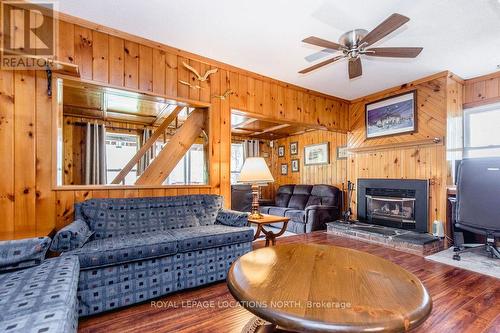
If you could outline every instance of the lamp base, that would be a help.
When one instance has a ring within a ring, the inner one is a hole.
[[[253,212],[247,217],[250,219],[254,219],[252,220],[258,219],[262,219],[264,218],[263,214],[262,214],[259,212]]]

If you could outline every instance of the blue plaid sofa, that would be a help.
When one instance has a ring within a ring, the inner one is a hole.
[[[62,257],[78,256],[80,265],[80,273],[78,285],[79,316],[86,316],[144,301],[188,288],[195,287],[225,279],[228,270],[233,260],[252,250],[253,229],[248,226],[247,213],[222,210],[222,197],[214,195],[186,195],[188,196],[114,199],[92,199],[75,205],[75,221],[58,232],[52,244],[52,250],[64,252]]]
[[[79,276],[79,262],[76,256],[67,256],[43,260],[51,240],[47,237],[10,241],[0,241],[0,332],[13,333],[29,333],[33,332],[58,333],[68,333],[77,331],[78,317],[77,285]]]

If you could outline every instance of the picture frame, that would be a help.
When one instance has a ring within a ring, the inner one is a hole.
[[[281,164],[281,175],[288,175],[288,164]]]
[[[339,146],[336,148],[337,156],[337,160],[343,160],[347,159],[347,146]]]
[[[291,142],[290,145],[290,155],[298,155],[298,142]]]
[[[291,162],[291,171],[294,172],[299,172],[300,170],[300,160],[298,159],[292,159]]]
[[[278,157],[284,157],[285,155],[285,146],[279,146],[278,149]]]
[[[366,139],[376,138],[380,137],[413,133],[417,131],[417,90],[411,91],[395,95],[365,104],[365,117]]]
[[[321,165],[330,164],[330,145],[328,141],[324,143],[317,144],[306,146],[304,148],[304,166],[315,165]]]

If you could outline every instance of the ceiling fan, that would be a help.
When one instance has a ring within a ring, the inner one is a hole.
[[[386,47],[368,48],[373,44],[380,40],[406,23],[411,19],[400,14],[394,13],[370,32],[363,29],[357,29],[344,33],[339,39],[339,44],[313,36],[306,38],[302,42],[322,47],[330,50],[343,52],[339,55],[302,70],[298,73],[304,74],[339,60],[347,58],[349,60],[348,65],[349,78],[352,79],[362,75],[362,66],[360,56],[362,55],[378,57],[413,58],[417,57],[424,48],[418,47]]]

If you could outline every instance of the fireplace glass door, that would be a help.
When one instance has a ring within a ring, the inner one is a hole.
[[[370,222],[377,222],[377,223],[395,227],[403,227],[409,229],[415,229],[415,198],[388,197],[380,196],[366,195],[367,213],[367,217]]]

